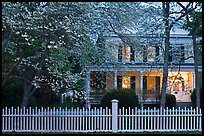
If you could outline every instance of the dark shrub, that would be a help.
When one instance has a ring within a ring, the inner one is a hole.
[[[170,94],[166,94],[166,100],[165,107],[172,108],[172,107],[176,107],[176,99],[175,95]],[[159,96],[159,97],[161,101],[161,93]]]
[[[131,107],[129,108],[139,107],[139,102],[138,97],[135,92],[135,90],[129,89],[113,89],[107,92],[106,93],[103,97],[101,101],[101,106],[105,108],[106,107],[107,107],[111,108],[112,106],[111,100],[116,99],[119,101],[118,106],[120,108],[124,107],[125,108]]]
[[[166,97],[166,101],[165,106],[169,108],[176,107],[176,99],[175,95],[169,94],[167,94]]]
[[[191,95],[192,107],[195,108],[196,106],[196,89],[194,89]],[[200,88],[200,107],[202,107],[202,96],[201,98],[202,94],[202,85]]]

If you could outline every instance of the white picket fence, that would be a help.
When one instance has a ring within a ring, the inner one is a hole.
[[[133,132],[156,131],[202,131],[202,116],[201,109],[184,108],[184,109],[178,108],[180,109],[161,109],[163,108],[157,109],[147,109],[141,108],[127,109],[123,108],[118,110],[118,100],[112,100],[112,109],[104,108],[106,109],[101,108],[87,109],[84,108],[80,109],[78,108],[74,109],[49,107],[45,108],[41,107],[41,108],[34,107],[36,108],[18,108],[16,109],[12,107],[8,108],[6,107],[2,109],[2,132],[100,132]]]

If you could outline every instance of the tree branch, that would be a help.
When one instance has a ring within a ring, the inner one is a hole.
[[[24,56],[24,53],[21,53],[20,59],[12,66],[8,73],[5,77],[5,78],[2,83],[2,88],[4,86],[7,81],[10,77],[12,73],[15,69],[18,64],[19,66],[19,64],[22,60]]]
[[[189,13],[196,9],[197,7],[197,2],[194,8],[188,10],[188,7],[192,4],[194,3],[190,2],[186,7],[184,6],[179,2],[177,2],[183,9],[183,10],[186,12],[181,15],[176,19],[169,25],[169,29],[171,29],[175,23],[185,16]]]

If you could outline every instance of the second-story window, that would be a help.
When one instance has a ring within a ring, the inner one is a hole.
[[[169,62],[176,62],[174,63],[184,62],[184,46],[178,45],[174,45],[176,46],[170,46],[169,49]]]
[[[122,54],[122,58],[123,62],[130,62],[130,47],[123,47]]]
[[[143,47],[143,62],[159,62],[159,46],[150,46],[148,47]]]
[[[127,63],[128,62],[135,61],[135,58],[134,55],[135,57],[134,48],[130,46],[123,46],[125,47],[119,46],[118,53],[118,62],[123,62]]]

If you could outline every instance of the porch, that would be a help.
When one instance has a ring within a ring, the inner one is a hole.
[[[100,101],[104,93],[94,94],[96,89],[103,90],[107,90],[121,88],[131,88],[135,90],[137,95],[138,95],[140,104],[154,104],[159,103],[158,94],[160,93],[162,84],[163,72],[162,73],[163,68],[159,66],[137,65],[122,65],[118,66],[114,65],[115,66],[102,66],[88,67],[86,70],[86,87],[87,101],[87,105],[100,103]],[[189,102],[190,95],[190,90],[195,87],[195,80],[194,67],[184,65],[179,68],[177,66],[169,67],[169,76],[167,84],[168,88],[167,87],[166,93],[170,93],[178,97],[178,101],[184,101],[187,97]],[[100,84],[97,89],[97,83],[101,83],[99,82],[104,82]],[[95,73],[100,73],[99,75],[94,77]],[[185,99],[180,99],[184,97]],[[95,85],[93,84],[95,81]],[[176,95],[181,94],[183,95]]]

